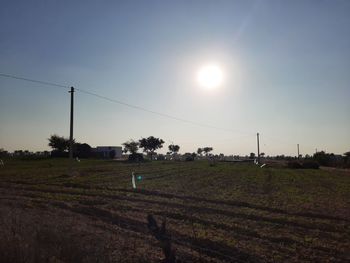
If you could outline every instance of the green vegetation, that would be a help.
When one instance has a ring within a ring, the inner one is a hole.
[[[274,262],[344,262],[350,260],[348,252],[350,248],[350,203],[350,173],[344,170],[314,170],[259,167],[252,164],[218,163],[214,166],[206,161],[184,162],[147,162],[142,164],[101,160],[83,160],[72,165],[65,159],[21,160],[9,159],[0,170],[1,234],[7,241],[0,246],[0,254],[5,255],[8,262],[59,262],[97,262],[96,257],[102,262],[159,262],[163,256],[158,241],[147,227],[147,219],[150,214],[159,222],[166,219],[166,227],[176,252],[176,257],[187,262]],[[131,172],[142,176],[142,180],[137,181],[137,190],[131,190]]]

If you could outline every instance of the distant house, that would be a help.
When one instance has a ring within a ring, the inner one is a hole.
[[[100,156],[104,158],[121,158],[122,156],[122,147],[120,146],[97,146],[97,147],[92,149],[92,151],[97,153]]]

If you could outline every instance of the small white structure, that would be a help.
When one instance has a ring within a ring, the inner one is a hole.
[[[131,175],[132,179],[132,185],[133,189],[136,189],[136,184],[135,175],[133,171],[132,173],[132,177]]]
[[[111,158],[111,156],[113,155],[113,151],[115,153],[114,156],[114,158],[121,158],[122,156],[122,147],[120,146],[98,146],[93,150],[100,154],[104,158]]]

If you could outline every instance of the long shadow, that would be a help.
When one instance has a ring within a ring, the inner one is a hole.
[[[104,194],[106,193],[93,193],[65,191],[60,190],[56,189],[27,189],[20,187],[17,189],[37,192],[62,194],[73,195],[96,197],[101,197],[116,200],[135,202],[145,203],[147,205],[154,204],[166,207],[170,207],[180,209],[185,209],[189,211],[193,211],[201,213],[218,215],[222,215],[235,218],[249,219],[250,220],[260,222],[264,222],[286,226],[299,227],[306,229],[311,229],[320,231],[324,231],[338,233],[344,233],[344,229],[337,229],[335,225],[331,225],[310,223],[302,223],[284,219],[282,218],[274,218],[265,216],[249,214],[240,213],[227,210],[223,210],[209,207],[201,207],[197,206],[174,203],[164,201],[152,200],[145,199],[127,196]],[[128,192],[135,192],[133,191],[125,190]],[[136,193],[140,193],[139,189]],[[174,199],[176,196],[172,195]],[[164,195],[170,195],[168,194],[161,194]]]
[[[186,245],[197,251],[210,257],[224,260],[228,260],[231,262],[239,261],[248,262],[261,262],[261,260],[258,256],[249,254],[242,251],[234,247],[229,246],[224,243],[220,242],[213,241],[206,239],[198,238],[194,238],[180,233],[176,231],[171,231],[171,235],[170,237],[173,242],[180,245]],[[123,217],[102,209],[91,207],[65,207],[70,211],[98,218],[104,222],[116,225],[121,228],[140,233],[145,235],[149,235],[149,231],[147,228],[147,224],[130,218]]]
[[[203,220],[199,218],[193,218],[190,216],[179,214],[160,211],[157,212],[152,210],[147,212],[157,215],[166,216],[169,218],[172,218],[176,220],[187,220],[209,226],[213,226],[219,229],[226,231],[232,231],[232,234],[238,233],[238,235],[243,235],[254,238],[258,238],[276,243],[295,244],[303,246],[306,245],[292,239],[286,238],[271,237],[265,236],[261,236],[256,232],[249,229],[249,230],[235,226],[227,226],[227,225],[215,222]],[[224,250],[220,252],[213,253],[213,250],[209,248],[210,250],[205,252],[202,250],[208,249],[208,247],[201,247],[201,244],[206,244],[212,241],[204,239],[203,243],[198,245],[192,238],[189,243],[198,247],[193,249],[199,252],[226,260],[228,260],[227,256],[223,256]],[[342,258],[345,262],[347,257],[343,255],[344,252],[331,249],[331,248],[315,246],[311,246],[308,248],[318,250],[333,256],[338,259]],[[88,211],[92,211],[89,214],[103,218],[109,217],[113,214],[111,212],[98,208],[92,207],[89,203]],[[80,211],[81,209],[85,211],[86,207],[74,208],[70,207],[62,202],[57,202],[53,201],[49,204],[63,209],[75,210],[76,209]],[[118,211],[123,211],[124,208],[126,212],[127,211],[132,211],[136,212],[147,213],[145,210],[128,206],[123,206],[121,210],[117,206]],[[178,245],[183,245],[184,240],[182,238],[181,234],[177,235],[180,240],[174,240],[174,242],[180,244]],[[275,249],[280,251],[281,253],[285,253],[283,247],[275,247]],[[341,242],[345,241],[341,238],[336,238],[337,241]],[[46,204],[45,200],[41,200],[40,202]],[[125,226],[126,229],[130,229],[130,226]],[[112,224],[117,224],[114,220]],[[123,224],[123,221],[119,224],[118,225]],[[185,237],[185,241],[189,239]],[[117,215],[115,218],[119,218]],[[332,239],[334,237],[329,237]],[[212,246],[215,247],[215,244]]]
[[[128,201],[133,202],[139,202],[147,204],[154,204],[167,207],[171,207],[181,209],[185,209],[194,211],[205,214],[224,215],[230,217],[238,218],[247,219],[260,222],[265,222],[287,226],[299,227],[307,229],[311,229],[338,233],[342,233],[345,231],[337,229],[333,226],[327,225],[318,225],[314,223],[309,224],[296,222],[280,218],[273,218],[265,216],[256,215],[240,213],[235,212],[226,210],[219,209],[208,207],[202,207],[190,205],[180,204],[162,201],[154,200],[147,200],[139,198],[126,196],[105,194],[106,193],[93,193],[65,191],[53,189],[31,189],[20,187],[17,189],[38,192],[63,194],[74,195],[109,198],[116,200]],[[131,191],[123,189],[126,191],[124,192],[141,193],[145,193],[145,190]],[[176,198],[176,195],[166,194],[165,193],[157,196],[172,196],[172,198]],[[146,191],[146,195],[152,195],[150,191]]]
[[[269,212],[282,214],[294,216],[306,217],[314,219],[321,219],[339,221],[350,222],[350,220],[348,219],[330,215],[318,214],[306,212],[289,212],[283,209],[261,206],[245,202],[239,201],[232,201],[209,199],[204,198],[200,197],[180,195],[158,192],[160,191],[153,191],[142,189],[133,190],[120,188],[114,188],[102,186],[98,187],[98,186],[93,187],[89,185],[85,185],[76,183],[64,183],[63,185],[57,184],[39,184],[46,186],[63,187],[80,189],[99,190],[109,190],[113,191],[135,193],[148,196],[154,196],[173,199],[174,198],[182,200],[190,200],[209,203],[214,204],[231,206],[256,209]],[[25,182],[15,182],[6,183],[11,185],[14,184],[19,186],[22,185],[38,185],[37,183]],[[151,180],[164,177],[166,176],[161,176],[157,177],[148,178],[147,180]],[[49,189],[45,190],[55,192],[57,191]],[[67,192],[67,194],[76,194],[71,192]],[[38,189],[27,189],[35,191]],[[0,187],[2,187],[3,183],[0,183]],[[21,187],[20,186],[19,189],[26,190]],[[18,188],[12,186],[9,188]],[[64,191],[61,193],[65,193]],[[89,194],[83,193],[87,195]]]
[[[231,206],[249,208],[270,212],[294,216],[309,217],[309,218],[320,219],[332,220],[350,222],[350,220],[348,219],[338,217],[329,215],[317,214],[305,212],[289,212],[283,209],[261,206],[245,202],[237,201],[230,201],[222,200],[208,199],[200,197],[190,196],[182,196],[166,193],[156,191],[152,191],[143,189],[134,190],[124,189],[113,189],[122,192],[128,192],[140,194],[150,196],[157,196],[167,198],[174,198],[182,200],[190,200],[209,203],[214,204]]]
[[[200,223],[204,226],[212,226],[218,229],[221,229],[225,231],[232,231],[232,235],[245,236],[249,241],[249,237],[256,238],[269,241],[274,243],[295,244],[302,246],[304,246],[304,243],[290,238],[280,237],[276,237],[262,236],[257,232],[253,230],[211,221],[205,220],[184,214],[175,213],[166,211],[148,211],[130,206],[126,206],[123,204],[117,207],[118,211],[130,211],[144,213],[144,214],[149,213],[156,215],[163,216],[177,220],[185,220],[196,223]],[[74,211],[82,211],[86,214],[103,218],[111,217],[112,213],[106,210],[94,207],[93,208],[89,202],[85,203],[85,199],[83,202],[78,202],[85,206],[76,207],[72,208],[63,202],[51,201],[48,203],[51,205],[62,209],[66,209]],[[343,252],[331,248],[315,246],[312,246],[309,248],[318,250],[327,253],[328,255],[332,255],[336,258],[342,257]],[[46,204],[47,202],[43,200],[38,200],[38,203],[42,204]],[[278,250],[282,249],[276,247],[277,251]],[[343,239],[337,241],[343,242]],[[190,242],[195,243],[193,240]],[[283,250],[280,252],[284,253]]]
[[[201,224],[205,226],[212,226],[219,229],[226,231],[232,231],[232,233],[237,235],[241,237],[244,236],[248,239],[251,238],[255,238],[278,244],[294,244],[302,246],[306,245],[302,242],[286,237],[278,237],[264,236],[260,235],[257,231],[236,226],[228,225],[221,223],[214,222],[191,216],[187,216],[182,214],[178,214],[169,212],[165,212],[152,212],[153,214],[161,216],[166,216],[167,218],[171,218],[177,220],[186,220],[190,222],[197,223]],[[312,245],[312,249],[316,249],[321,251],[335,255],[341,253],[341,251],[330,249],[325,247],[313,246]],[[338,241],[344,241],[342,239]]]
[[[218,229],[226,231],[232,231],[232,233],[237,235],[241,237],[250,238],[256,238],[270,242],[276,243],[305,245],[301,242],[291,238],[283,237],[274,237],[263,235],[265,236],[260,235],[257,231],[250,229],[240,227],[206,220],[189,215],[179,213],[164,211],[145,210],[143,209],[133,207],[129,205],[119,204],[115,209],[122,211],[146,213],[146,212],[151,213],[155,215],[164,216],[171,219],[198,223],[204,226],[212,226]],[[90,207],[96,205],[104,205],[108,203],[105,201],[99,200],[80,200],[79,204]],[[69,206],[62,202],[50,201],[49,204],[56,207],[67,209]],[[323,247],[313,247],[313,249],[317,249],[329,253],[334,253],[334,251],[334,250]],[[103,210],[96,208],[95,211],[99,211],[101,216],[110,214]],[[37,200],[39,204],[48,203],[41,200]],[[342,242],[343,240],[341,237],[338,241]],[[338,251],[335,253],[339,253]]]

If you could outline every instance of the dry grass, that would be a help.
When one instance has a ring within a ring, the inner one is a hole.
[[[73,176],[69,174],[68,163],[62,160],[9,162],[0,171],[0,216],[1,224],[0,233],[6,241],[0,244],[0,253],[4,262],[159,262],[164,258],[159,242],[150,232],[147,226],[147,216],[152,214],[158,222],[166,220],[167,232],[172,241],[178,261],[187,262],[342,262],[350,260],[350,236],[349,223],[350,177],[342,171],[302,170],[292,170],[276,168],[261,169],[251,165],[234,165],[223,162],[211,167],[207,162],[156,162],[139,165],[101,161],[84,161],[75,164]],[[143,176],[137,191],[130,189],[130,176],[132,170]]]

